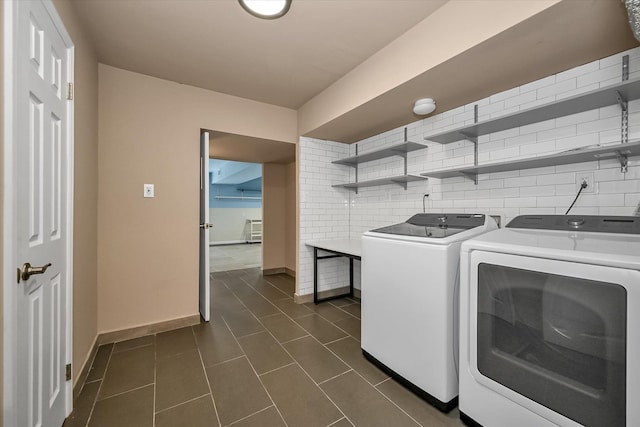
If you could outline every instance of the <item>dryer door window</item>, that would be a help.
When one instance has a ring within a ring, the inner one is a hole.
[[[625,288],[616,284],[485,263],[479,263],[478,268],[477,311],[477,368],[481,374],[534,401],[585,426],[624,426],[626,422],[626,361],[627,297]]]

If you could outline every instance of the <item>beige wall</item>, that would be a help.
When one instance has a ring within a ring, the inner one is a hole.
[[[297,206],[297,184],[296,161],[286,165],[286,190],[285,213],[285,228],[286,232],[285,251],[285,267],[296,272],[296,236],[297,228],[296,224]]]
[[[141,75],[100,64],[99,69],[99,124],[98,277],[98,331],[106,332],[193,315],[198,312],[198,274],[199,140],[201,128],[293,143],[297,142],[297,116],[295,111]],[[143,199],[142,194],[143,183],[155,183],[155,199]]]
[[[73,254],[74,258],[73,321],[73,362],[74,381],[78,379],[78,374],[87,360],[97,333],[97,215],[98,165],[97,158],[98,136],[98,64],[95,52],[78,20],[70,1],[66,0],[54,0],[55,5],[74,43],[75,48],[74,129],[75,133],[74,140],[74,246]]]
[[[286,221],[285,217],[286,207],[286,165],[265,163],[263,166],[263,251],[262,268],[265,270],[285,267],[286,231]]]
[[[300,134],[304,135],[399,86],[417,76],[439,65],[490,38],[556,4],[559,0],[520,1],[488,0],[458,0],[449,2],[348,73],[304,105],[299,111],[299,124]]]

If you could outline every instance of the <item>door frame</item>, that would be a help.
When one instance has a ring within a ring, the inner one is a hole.
[[[198,261],[199,278],[198,288],[199,292],[199,312],[203,320],[207,322],[211,321],[211,309],[210,248],[210,242],[203,246],[202,237],[204,235],[206,241],[210,233],[209,229],[205,229],[199,228],[199,263]],[[203,223],[202,212],[209,209],[210,193],[208,189],[210,185],[209,172],[210,147],[211,139],[211,132],[208,130],[201,129],[199,143],[199,153],[200,173],[199,182],[200,186],[199,193],[199,225],[209,223],[211,217]],[[208,156],[205,160],[202,156],[202,149],[206,139]],[[204,295],[203,294],[202,281],[205,276]],[[203,201],[203,190],[206,197],[206,207]],[[203,308],[206,316],[202,314]],[[205,254],[202,254],[203,247]]]
[[[15,166],[17,117],[15,113],[16,97],[16,60],[15,55],[17,39],[15,33],[17,9],[13,1],[4,1],[0,7],[3,7],[3,39],[2,53],[4,62],[2,87],[4,92],[3,137],[2,147],[3,153],[3,180],[4,188],[2,213],[3,247],[2,260],[3,264],[2,291],[3,317],[3,385],[3,426],[8,427],[16,426],[17,418],[15,411],[16,388],[18,380],[15,376],[17,365],[17,314],[15,308],[17,289],[15,282],[15,269],[18,265],[17,254],[17,236],[15,224],[17,219],[16,188],[16,170]],[[66,351],[66,364],[73,364],[73,243],[74,165],[74,101],[67,103],[67,137],[65,154],[67,162],[67,185],[64,189],[67,193],[67,202],[66,235],[67,241],[66,260],[67,279],[66,296],[66,330],[64,336],[64,343]],[[75,50],[73,42],[51,0],[41,0],[67,48],[68,73],[67,82],[74,83],[74,64]],[[73,405],[73,374],[71,381],[65,381],[65,402],[66,416],[70,415]]]

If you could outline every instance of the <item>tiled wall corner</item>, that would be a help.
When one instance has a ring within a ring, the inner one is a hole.
[[[304,243],[309,241],[346,238],[349,233],[349,196],[331,186],[349,181],[349,170],[342,166],[333,164],[331,162],[348,156],[349,146],[341,143],[300,137],[299,160],[300,164],[299,179],[299,265],[297,273],[297,295],[306,295],[313,292],[313,249]],[[337,258],[319,261],[319,290],[325,290],[340,286],[344,277],[348,277],[348,261]]]

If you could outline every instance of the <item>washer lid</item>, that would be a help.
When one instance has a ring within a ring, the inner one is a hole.
[[[420,213],[413,216],[405,222],[372,230],[374,232],[389,234],[408,236],[436,238],[445,238],[476,227],[482,226],[485,222],[485,215],[481,214],[447,214]]]
[[[524,215],[514,218],[505,228],[534,229],[539,229],[565,231],[597,232],[604,233],[640,234],[640,217],[628,216],[602,216],[580,215]]]

